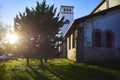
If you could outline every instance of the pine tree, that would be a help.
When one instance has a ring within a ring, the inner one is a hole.
[[[24,13],[20,13],[16,16],[14,20],[15,26],[15,31],[22,35],[21,38],[23,43],[24,42],[25,42],[24,45],[29,46],[29,50],[31,50],[32,48],[33,53],[37,55],[40,60],[41,58],[41,62],[42,64],[42,59],[46,59],[50,57],[49,55],[52,55],[58,52],[58,43],[60,40],[61,39],[60,34],[61,27],[64,25],[64,17],[60,18],[59,15],[59,13],[56,15],[57,8],[54,8],[54,5],[50,6],[51,5],[47,5],[45,0],[43,0],[43,2],[41,3],[37,2],[36,1],[37,5],[35,8],[29,9],[27,6],[25,11]],[[30,55],[27,50],[26,54]]]

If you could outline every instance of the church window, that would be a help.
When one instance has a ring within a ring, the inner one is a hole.
[[[64,22],[67,24],[71,23],[70,22],[68,19]]]
[[[69,37],[69,49],[71,49],[71,34]]]
[[[68,9],[67,10],[68,12]]]
[[[74,30],[73,35],[72,46],[74,49],[75,47],[75,43],[76,39],[75,36],[76,32]]]
[[[114,36],[112,32],[106,32],[106,47],[113,47],[114,45]]]
[[[71,9],[68,10],[71,12]]]
[[[101,40],[102,36],[101,38],[101,32],[98,30],[94,32],[93,36],[94,40],[93,38],[94,46],[97,47],[101,47]]]

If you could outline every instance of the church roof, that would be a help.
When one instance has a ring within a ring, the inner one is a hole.
[[[99,4],[90,14],[93,14],[103,3],[107,0],[102,0]]]
[[[71,6],[61,5],[61,7],[67,7],[74,8],[74,6]]]
[[[104,15],[109,12],[117,9],[120,9],[120,5],[116,5],[118,6],[115,6],[111,8],[109,8],[105,10],[99,11],[101,12],[96,12],[96,13],[85,16],[74,20],[74,21],[67,31],[66,32],[64,36],[65,39],[70,33],[76,29],[78,24],[80,23],[78,22],[83,22],[87,19],[93,18],[93,17],[101,15]]]

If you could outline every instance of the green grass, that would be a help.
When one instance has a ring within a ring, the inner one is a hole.
[[[48,63],[46,63],[45,62],[44,67],[40,67],[39,60],[32,60],[30,61],[30,65],[28,68],[25,63],[26,63],[25,60],[21,60],[15,61],[17,60],[6,61],[0,62],[0,80],[120,80],[120,61],[103,62],[81,63],[78,64],[73,62],[73,61],[65,59],[51,59],[53,60],[48,60]]]

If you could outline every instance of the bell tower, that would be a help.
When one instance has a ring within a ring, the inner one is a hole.
[[[62,28],[62,30],[61,30],[63,34],[64,35],[67,30],[70,26],[71,22],[72,23],[74,19],[74,6],[63,6],[63,4],[60,8],[60,16],[63,17],[64,17],[65,24],[64,25]]]

